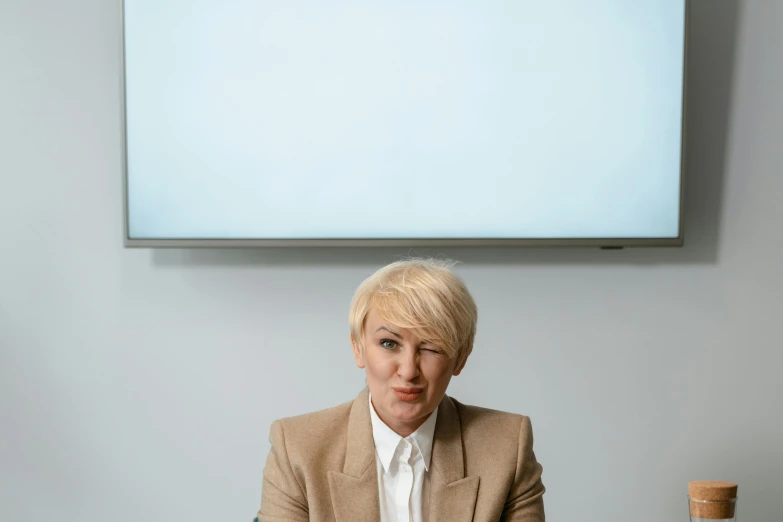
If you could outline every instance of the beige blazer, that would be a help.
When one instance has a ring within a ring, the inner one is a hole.
[[[322,411],[276,421],[271,426],[270,440],[272,445],[264,470],[261,508],[258,513],[258,522],[376,522],[380,520],[379,496],[374,445],[368,402],[368,390],[364,389],[354,401]],[[544,521],[542,470],[534,455],[532,429],[529,419],[523,416],[465,405],[445,395],[438,410],[430,467],[430,522],[451,522]]]

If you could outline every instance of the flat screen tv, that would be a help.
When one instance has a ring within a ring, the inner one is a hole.
[[[124,0],[125,245],[130,246],[489,246],[508,245],[681,246],[687,0],[318,0]]]

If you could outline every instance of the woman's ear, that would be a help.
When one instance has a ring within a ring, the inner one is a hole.
[[[363,345],[360,340],[356,340],[352,332],[349,336],[353,351],[354,357],[357,367],[362,369],[365,368],[366,362],[365,364]]]

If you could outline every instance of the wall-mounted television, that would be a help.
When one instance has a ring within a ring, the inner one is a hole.
[[[376,0],[124,0],[125,245],[130,246],[486,246],[511,245],[681,246],[685,71],[688,0]]]

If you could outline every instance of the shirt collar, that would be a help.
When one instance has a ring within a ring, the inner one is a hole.
[[[372,403],[370,394],[369,406],[376,452],[386,473],[388,471],[395,453],[403,438],[386,425],[379,417]],[[415,445],[422,457],[426,470],[429,471],[438,408],[436,408],[422,425],[416,431],[406,438]]]

